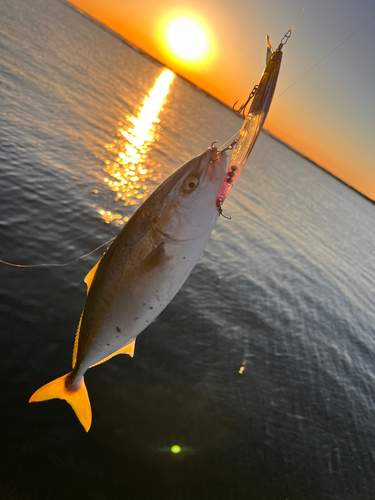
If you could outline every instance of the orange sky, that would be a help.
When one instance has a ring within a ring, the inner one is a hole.
[[[375,22],[365,27],[328,57],[319,63],[328,53],[368,21],[375,16],[375,7],[367,0],[360,0],[351,6],[338,3],[319,5],[309,2],[305,11],[297,20],[293,36],[284,49],[284,56],[278,85],[265,128],[285,142],[370,198],[375,200],[375,128],[374,124],[375,96],[372,83],[375,79],[375,58],[373,49],[375,40]],[[135,2],[127,0],[72,0],[71,2],[174,70],[228,105],[244,99],[260,77],[264,67],[266,50],[265,35],[269,34],[275,47],[306,4],[306,0],[257,2],[202,0],[177,3],[171,0],[139,0]],[[181,15],[188,16],[201,25],[208,37],[210,48],[209,57],[200,63],[184,63],[174,57],[166,43],[166,24],[168,20]],[[300,77],[311,69],[305,77]]]

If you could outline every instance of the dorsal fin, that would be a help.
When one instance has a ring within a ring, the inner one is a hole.
[[[76,363],[77,357],[78,348],[80,331],[82,322],[83,312],[82,312],[76,333],[73,352],[72,366],[74,370],[74,368]],[[95,264],[95,265],[89,272],[84,279],[84,283],[85,281],[87,285],[87,293],[88,293],[101,259]]]
[[[87,285],[87,293],[89,290],[91,285],[98,267],[100,263],[101,259],[96,263],[96,264],[89,272],[84,279],[84,281]]]
[[[135,339],[134,339],[124,347],[112,354],[91,366],[89,367],[91,368],[107,361],[113,357],[119,354],[127,354],[131,356],[132,357],[134,356],[135,344]]]
[[[82,321],[83,313],[82,311],[81,315],[76,333],[74,345],[72,363],[72,368],[74,369],[76,363],[77,357],[78,347],[80,330]]]

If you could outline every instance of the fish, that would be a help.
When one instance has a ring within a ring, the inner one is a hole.
[[[72,407],[86,432],[90,429],[92,420],[91,407],[83,376],[87,370],[119,354],[134,355],[136,338],[167,306],[178,292],[196,264],[205,247],[219,215],[216,202],[226,174],[227,160],[226,154],[221,154],[214,145],[180,167],[164,180],[136,211],[112,243],[99,261],[86,276],[87,297],[76,334],[73,353],[72,371],[38,389],[30,398],[31,403],[57,398],[66,400]]]
[[[84,379],[87,370],[104,362],[119,354],[134,355],[136,338],[168,305],[180,289],[200,258],[218,218],[222,213],[222,205],[238,177],[260,133],[271,104],[280,68],[283,47],[292,33],[290,29],[274,52],[268,36],[266,66],[258,86],[254,87],[247,101],[240,109],[243,114],[250,99],[254,98],[237,139],[227,148],[218,150],[214,145],[181,166],[162,182],[137,210],[117,236],[99,261],[86,276],[87,297],[79,323],[74,344],[72,368],[71,372],[43,386],[32,395],[29,402],[38,402],[56,398],[65,400],[70,404],[87,433],[92,423],[91,407]],[[233,148],[233,152],[228,169],[226,151]]]

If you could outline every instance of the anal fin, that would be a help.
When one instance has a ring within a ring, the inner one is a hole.
[[[122,348],[98,362],[93,365],[90,366],[90,368],[94,367],[107,361],[113,357],[119,354],[127,354],[131,356],[132,357],[134,356],[135,344],[135,339],[132,340],[132,341]]]
[[[135,339],[132,341],[123,348],[116,352],[115,355],[118,354],[127,354],[131,356],[132,357],[134,357],[135,345]]]

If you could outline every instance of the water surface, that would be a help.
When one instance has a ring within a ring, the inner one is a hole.
[[[85,297],[84,277],[100,256],[100,252],[67,267],[22,268],[0,267],[2,410],[0,414],[2,462],[0,496],[11,499],[122,498],[143,499],[372,500],[374,489],[375,314],[373,304],[375,273],[374,205],[264,133],[223,208],[231,220],[221,218],[200,261],[176,299],[138,339],[134,359],[122,355],[86,373],[86,381],[93,410],[93,427],[86,436],[68,404],[57,400],[28,406],[28,398],[39,386],[69,371],[74,336]],[[0,43],[0,132],[1,256],[4,260],[21,263],[70,262],[116,235],[146,196],[176,167],[203,151],[216,139],[222,144],[240,129],[241,121],[232,112],[164,68],[141,55],[58,0],[1,0]],[[178,443],[182,452],[173,456],[169,448]]]

